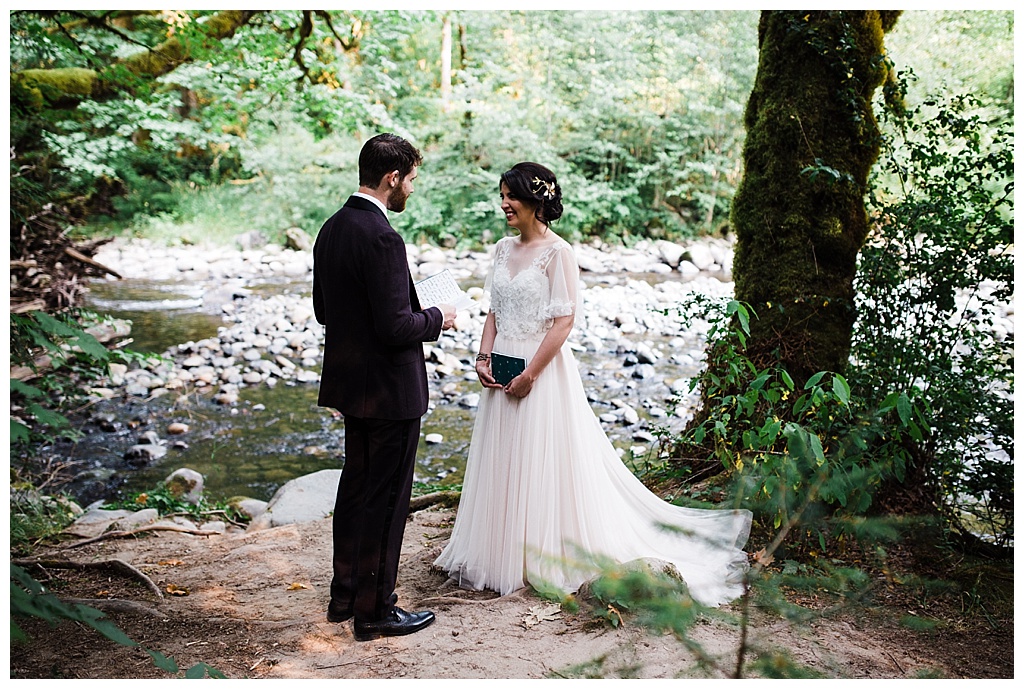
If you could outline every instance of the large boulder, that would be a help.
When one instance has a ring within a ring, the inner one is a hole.
[[[331,514],[334,510],[341,470],[326,469],[293,479],[281,486],[268,503],[266,511],[250,523],[248,530],[256,530],[289,524],[319,520]]]

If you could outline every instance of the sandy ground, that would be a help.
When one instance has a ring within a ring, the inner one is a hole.
[[[79,562],[121,559],[147,575],[163,593],[162,597],[124,576],[102,571],[76,572],[50,567],[36,577],[54,576],[51,586],[61,596],[91,599],[136,640],[175,659],[184,668],[203,661],[231,678],[450,678],[527,679],[598,676],[647,678],[722,677],[733,671],[740,642],[737,607],[726,607],[722,619],[709,618],[696,625],[692,637],[715,661],[715,667],[702,670],[682,642],[668,635],[652,636],[627,615],[619,628],[595,618],[586,605],[571,614],[525,590],[508,596],[460,590],[430,565],[450,532],[454,511],[435,505],[412,515],[407,527],[398,590],[401,607],[435,610],[438,621],[418,634],[361,643],[354,640],[350,623],[330,624],[324,616],[329,594],[330,520],[205,537],[171,532],[154,532],[130,539],[112,539],[60,551],[60,555]],[[948,650],[882,617],[830,617],[797,627],[756,610],[749,630],[751,650],[788,648],[793,660],[831,678],[902,678],[927,674],[945,677],[1012,676],[1012,654],[1005,668],[964,670]],[[37,642],[30,647],[12,646],[11,677],[166,677],[141,650],[116,646],[87,629],[72,635],[30,621],[25,627]]]

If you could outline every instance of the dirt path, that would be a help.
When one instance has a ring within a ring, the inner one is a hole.
[[[160,531],[132,540],[109,540],[61,552],[76,561],[123,559],[148,575],[163,591],[172,586],[188,594],[157,597],[143,586],[116,575],[52,570],[51,588],[64,597],[105,599],[109,616],[136,640],[175,659],[183,669],[202,661],[235,678],[524,678],[605,676],[651,678],[721,676],[734,668],[740,628],[730,621],[710,619],[697,625],[692,638],[720,663],[721,670],[699,671],[693,655],[674,637],[650,635],[628,618],[618,629],[598,620],[585,610],[571,615],[526,591],[499,598],[487,592],[466,592],[454,587],[430,565],[449,533],[454,512],[437,506],[415,513],[408,524],[399,583],[399,604],[413,609],[428,607],[437,613],[437,622],[420,634],[358,644],[352,637],[351,623],[331,624],[324,619],[329,587],[330,520],[207,537]],[[753,648],[789,648],[794,660],[832,678],[902,678],[924,673],[947,677],[966,676],[949,650],[881,618],[827,618],[799,628],[759,612],[751,630]],[[121,648],[86,629],[69,635],[67,623],[54,630],[30,620],[24,627],[36,641],[31,647],[12,646],[11,677],[166,678],[140,649]],[[1012,653],[1000,674],[967,675],[1012,677]]]

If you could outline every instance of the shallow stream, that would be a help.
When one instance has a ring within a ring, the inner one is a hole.
[[[84,505],[98,499],[113,500],[153,488],[175,469],[186,466],[205,475],[207,496],[218,499],[241,495],[268,501],[287,480],[323,469],[341,469],[344,423],[332,410],[317,406],[318,384],[283,383],[271,388],[264,385],[243,387],[238,405],[233,408],[214,404],[210,394],[193,391],[184,400],[176,393],[149,400],[116,398],[95,403],[79,421],[84,438],[65,450],[82,473],[67,489]],[[132,322],[132,350],[160,354],[176,344],[212,337],[223,323],[218,306],[206,299],[202,287],[180,283],[133,279],[92,284],[85,307]],[[453,383],[457,394],[442,395],[433,380],[431,409],[422,421],[422,435],[441,434],[439,443],[420,442],[415,480],[440,485],[461,483],[475,412],[456,403],[462,394],[480,391],[475,375],[445,379],[449,394]],[[577,352],[577,357],[596,413],[611,409],[610,399],[629,397],[643,418],[646,414],[638,400],[652,400],[664,407],[670,395],[664,379],[693,375],[692,367],[681,367],[665,359],[658,363],[658,376],[652,380],[636,380],[623,365],[623,356],[615,352]],[[125,458],[126,451],[147,431],[153,431],[169,448],[165,455],[150,465],[134,467]],[[605,424],[613,443],[629,458],[637,444],[633,429]],[[308,294],[308,284],[284,281],[250,285],[249,290],[267,296],[284,290]],[[170,435],[167,429],[174,422],[188,425],[186,433]]]

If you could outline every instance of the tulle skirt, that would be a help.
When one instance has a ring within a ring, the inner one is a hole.
[[[492,590],[505,594],[529,585],[553,587],[570,594],[598,572],[602,557],[622,564],[638,558],[654,558],[675,564],[694,600],[713,607],[739,597],[748,560],[742,549],[750,532],[751,514],[745,510],[695,509],[670,505],[648,490],[622,462],[590,406],[571,349],[565,344],[538,378],[530,394],[519,400],[499,390],[483,389],[466,466],[462,494],[451,539],[435,562],[466,588]],[[493,350],[531,359],[541,340],[511,340],[498,334]]]

